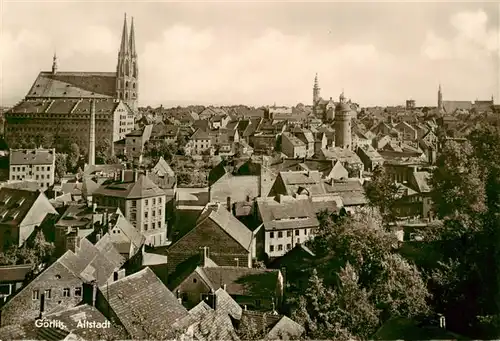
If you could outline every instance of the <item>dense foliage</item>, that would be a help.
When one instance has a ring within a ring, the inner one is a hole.
[[[500,336],[498,291],[500,287],[499,272],[500,208],[500,133],[497,127],[484,127],[473,131],[466,142],[447,141],[437,161],[437,167],[432,178],[433,196],[436,211],[443,220],[441,225],[434,225],[432,230],[428,232],[428,237],[433,240],[439,240],[441,260],[436,267],[427,270],[430,281],[430,287],[434,294],[433,304],[437,311],[443,312],[448,318],[448,326],[458,331],[473,337],[486,338],[495,338]]]
[[[330,339],[369,338],[386,321],[395,317],[413,317],[429,310],[427,305],[428,291],[420,273],[415,266],[411,265],[397,253],[398,242],[395,236],[384,229],[381,219],[378,215],[365,210],[354,216],[335,217],[334,215],[320,215],[321,224],[317,237],[308,245],[316,256],[316,263],[308,269],[308,280],[304,286],[298,289],[295,298],[294,315],[297,321],[303,321],[309,338],[318,339]]]

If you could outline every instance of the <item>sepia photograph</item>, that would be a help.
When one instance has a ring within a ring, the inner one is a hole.
[[[236,0],[232,1],[0,0],[0,340],[86,341],[141,340],[215,341],[292,340],[500,340],[500,1],[340,1]]]

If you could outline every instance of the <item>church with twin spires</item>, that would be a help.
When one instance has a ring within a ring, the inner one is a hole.
[[[113,150],[113,143],[124,138],[126,134],[133,130],[134,124],[134,117],[138,111],[139,84],[138,79],[139,74],[138,57],[136,47],[134,22],[132,17],[129,34],[126,14],[125,15],[117,59],[116,72],[61,71],[56,54],[54,56],[51,70],[40,72],[24,99],[5,113],[5,136],[8,144],[17,140],[32,141],[39,144],[40,137],[49,135],[54,138],[54,145],[70,141],[78,144],[81,148],[86,149],[89,143],[91,109],[95,115],[95,140],[97,144],[106,142]]]

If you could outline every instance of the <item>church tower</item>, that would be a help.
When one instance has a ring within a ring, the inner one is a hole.
[[[127,19],[125,15],[120,48],[118,55],[116,86],[116,98],[122,100],[129,105],[134,112],[137,112],[138,108],[138,69],[137,56],[135,42],[135,34],[133,18],[131,23],[130,36],[128,35],[127,24]]]
[[[56,53],[54,53],[53,60],[52,69],[52,73],[54,76],[57,72],[58,66]]]
[[[318,81],[318,77],[317,73],[316,73],[314,81],[313,92],[313,101],[312,106],[313,110],[313,114],[316,114],[316,108],[318,104],[318,102],[320,98],[320,89]]]
[[[338,147],[351,150],[352,146],[351,125],[351,112],[352,110],[350,106],[347,102],[344,96],[344,93],[342,92],[339,98],[339,102],[335,109],[334,128],[335,126],[335,146]]]
[[[443,110],[442,95],[441,83],[440,85],[439,83],[438,94],[438,110],[441,111]]]

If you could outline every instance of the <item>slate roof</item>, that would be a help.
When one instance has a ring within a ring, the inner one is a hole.
[[[218,225],[246,250],[250,251],[253,238],[252,230],[250,230],[226,209],[220,205],[215,204],[215,205],[208,204],[206,208],[202,212],[197,220],[197,226],[203,223],[206,219],[210,219]]]
[[[106,182],[99,187],[94,193],[94,195],[101,195],[115,197],[120,197],[128,199],[137,199],[160,196],[164,196],[165,194],[149,177],[143,174],[140,174],[136,182],[128,182],[114,181]]]
[[[287,138],[293,146],[297,147],[298,146],[305,146],[305,143],[300,139],[294,135],[288,132],[284,132],[286,133],[283,133],[283,138]]]
[[[9,156],[9,165],[52,165],[55,160],[55,149],[11,149]]]
[[[3,187],[0,190],[0,224],[16,225],[21,223],[31,210],[34,204],[39,197],[45,195],[42,193],[28,190]],[[47,213],[57,213],[54,208]]]
[[[116,93],[116,72],[57,72],[55,75],[50,72],[41,72],[38,76],[26,97],[29,98],[41,98],[46,97],[53,98],[57,97],[76,98],[99,98],[114,97]]]
[[[101,288],[102,291],[109,293],[108,299],[108,303],[115,313],[119,320],[131,336],[135,339],[143,339],[149,335],[143,329],[155,331],[159,329],[171,330],[174,323],[188,314],[188,311],[180,304],[175,296],[147,266],[146,268],[134,274],[130,275]]]
[[[279,270],[271,269],[264,269],[236,267],[217,266],[219,267],[197,267],[198,273],[203,273],[204,277],[208,279],[208,283],[214,291],[220,289],[226,284],[225,292],[232,296],[274,297],[280,285]],[[236,308],[233,304],[235,310],[234,314],[241,316],[241,307]],[[224,293],[218,294],[223,297]],[[220,299],[217,300],[220,304]]]
[[[442,102],[444,110],[446,113],[451,114],[458,110],[471,110],[474,104],[470,101],[447,101],[443,100]]]

